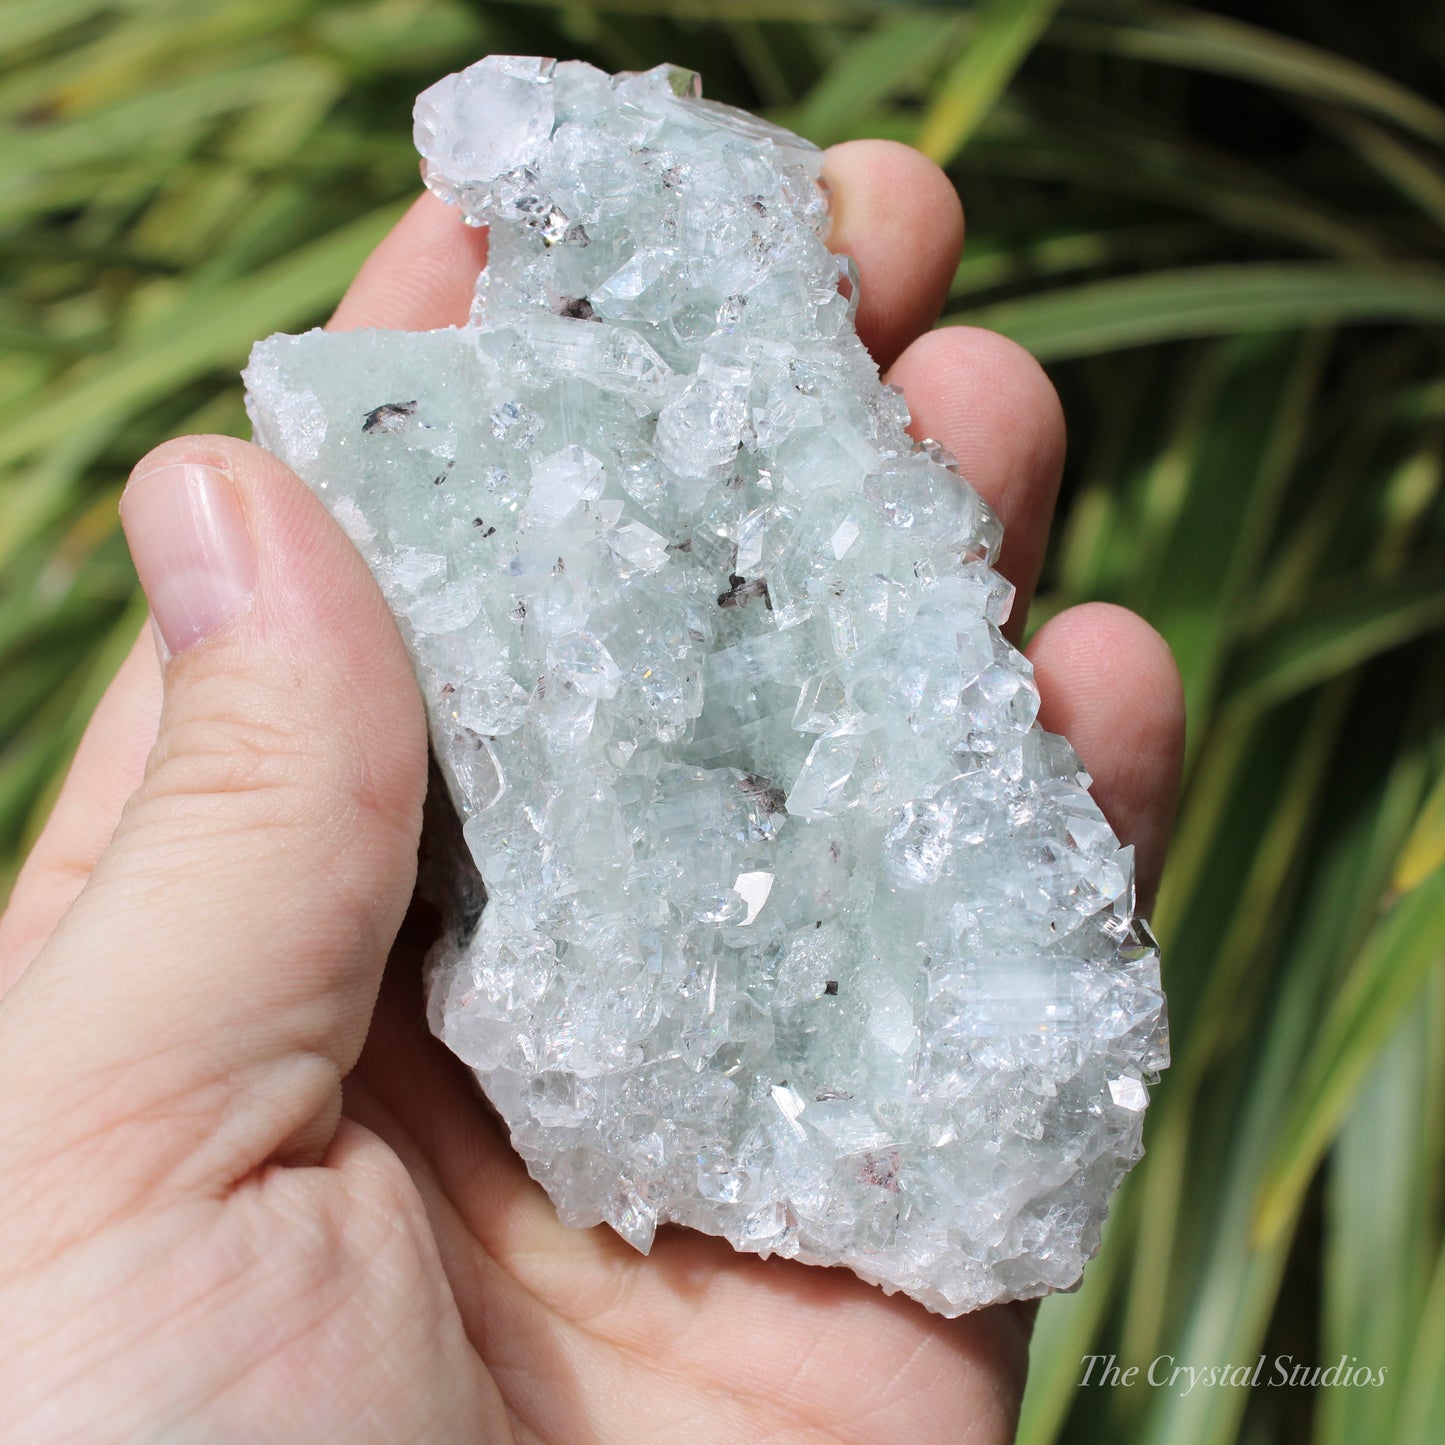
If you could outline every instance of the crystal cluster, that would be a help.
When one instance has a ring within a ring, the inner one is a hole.
[[[859,287],[850,263],[828,252],[819,152],[799,138],[700,97],[694,76],[668,67],[614,79],[584,64],[494,56],[424,92],[415,113],[427,184],[491,232],[470,326],[435,332],[280,335],[256,346],[246,377],[256,436],[313,485],[375,571],[411,649],[430,712],[432,739],[486,894],[458,885],[456,915],[431,964],[431,1025],[471,1067],[567,1224],[608,1223],[643,1252],[668,1220],[726,1237],[739,1249],[846,1267],[947,1314],[1072,1286],[1093,1251],[1113,1188],[1138,1156],[1146,1090],[1167,1052],[1156,948],[1133,908],[1132,857],[1109,830],[1069,744],[1039,728],[1031,665],[1000,635],[1012,589],[992,568],[1001,527],[940,448],[910,440],[903,398],[884,384],[852,328]]]

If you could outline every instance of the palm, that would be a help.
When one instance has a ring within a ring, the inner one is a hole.
[[[415,975],[401,970],[382,1000],[366,1052],[348,1088],[347,1109],[400,1152],[427,1198],[465,1325],[514,1428],[551,1440],[674,1439],[756,1440],[801,1437],[954,1441],[965,1419],[980,1442],[1008,1439],[1026,1362],[1026,1324],[1012,1306],[948,1322],[899,1297],[890,1298],[847,1273],[739,1255],[719,1240],[684,1230],[663,1230],[646,1260],[606,1229],[566,1229],[477,1100],[468,1073],[419,1027]]]

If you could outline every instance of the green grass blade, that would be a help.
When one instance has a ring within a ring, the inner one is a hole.
[[[1319,1162],[1392,1028],[1418,995],[1430,971],[1445,962],[1445,869],[1442,865],[1397,899],[1373,931],[1326,1019],[1305,1070],[1298,1095],[1280,1131],[1277,1162],[1259,1196],[1254,1219],[1254,1236],[1267,1243],[1280,1238]]]
[[[690,3],[686,0],[606,0],[605,10],[616,16],[680,17],[686,20],[711,13],[722,13],[730,20],[744,19],[757,21],[778,20],[815,24],[841,24],[877,14],[881,0],[712,0],[711,4]],[[541,11],[570,11],[576,8],[576,0],[513,0],[519,7]],[[925,7],[946,4],[951,0],[924,0]]]
[[[767,34],[756,20],[739,19],[730,22],[728,29],[733,46],[764,106],[769,107],[787,107],[797,98],[793,78],[770,44]]]
[[[16,53],[54,37],[59,33],[104,13],[112,8],[114,0],[10,0],[5,16],[4,29],[6,43]]]
[[[1337,135],[1396,190],[1415,205],[1438,226],[1445,226],[1445,170],[1429,153],[1403,141],[1382,127],[1353,114],[1316,108],[1321,126]]]
[[[1330,1159],[1323,1280],[1325,1292],[1322,1356],[1332,1362],[1345,1355],[1374,1370],[1382,1365],[1389,1371],[1382,1384],[1368,1388],[1333,1388],[1320,1392],[1318,1445],[1349,1445],[1358,1440],[1396,1440],[1401,1390],[1433,1261],[1434,1181],[1425,1144],[1431,1015],[1427,1007],[1412,1011],[1395,1027],[1341,1129]]]
[[[1403,846],[1395,867],[1393,878],[1394,887],[1401,892],[1409,892],[1424,882],[1429,875],[1445,867],[1445,785],[1435,787],[1420,809],[1410,834]]]
[[[1383,796],[1377,796],[1375,769],[1355,767],[1354,791],[1347,790],[1324,737],[1344,735],[1347,718],[1327,693],[1342,693],[1348,684],[1337,684],[1312,705],[1318,723],[1299,741],[1296,770],[1307,768],[1311,754],[1336,806],[1314,809],[1314,821],[1296,832],[1296,860],[1302,860],[1323,834],[1330,846],[1297,881],[1310,884],[1293,908],[1289,890],[1267,901],[1268,914],[1293,924],[1273,945],[1263,938],[1245,975],[1224,993],[1222,1006],[1194,1012],[1218,1025],[1208,1059],[1200,1058],[1198,1027],[1185,1024],[1188,1048],[1159,1091],[1167,1102],[1184,1086],[1198,1095],[1182,1190],[1170,1223],[1178,1238],[1160,1334],[1144,1343],[1144,1362],[1164,1351],[1187,1363],[1253,1360],[1266,1346],[1266,1333],[1277,1306],[1296,1213],[1273,1240],[1260,1241],[1251,1228],[1261,1183],[1275,1169],[1279,1122],[1298,1092],[1301,1070],[1318,1034],[1320,1012],[1336,991],[1340,960],[1349,956],[1374,914],[1374,902],[1420,799],[1420,749],[1405,749]],[[1151,1391],[1141,1418],[1101,1434],[1151,1445],[1233,1445],[1247,1402],[1269,1410],[1284,1392],[1253,1399],[1248,1391],[1219,1388],[1191,1392]],[[1246,777],[1228,806],[1240,826],[1220,838],[1219,856],[1250,860],[1259,788],[1274,789],[1267,766]],[[1294,729],[1283,722],[1271,730],[1255,729],[1254,758],[1277,756]],[[1218,937],[1202,946],[1205,963],[1228,957],[1226,940]],[[1188,919],[1191,930],[1210,929],[1211,899]],[[1260,1429],[1246,1438],[1295,1438],[1280,1423]],[[1316,1360],[1319,1345],[1311,1333],[1295,1357]],[[1130,1282],[1152,1262],[1136,1254]],[[1172,948],[1176,970],[1185,963],[1182,939]],[[1263,811],[1268,818],[1281,803],[1271,798]],[[1144,1166],[1158,1164],[1157,1146]]]
[[[1246,336],[1211,348],[1193,381],[1195,396],[1187,397],[1178,442],[1161,454],[1160,464],[1146,481],[1136,543],[1142,555],[1131,587],[1118,599],[1146,612],[1171,645],[1182,674],[1188,717],[1199,719],[1209,715],[1233,642],[1249,625],[1248,601],[1293,468],[1304,441],[1329,345],[1320,333],[1300,338],[1287,334]]]
[[[1143,206],[1166,219],[1192,214],[1236,236],[1257,238],[1339,260],[1399,259],[1410,252],[1398,236],[1384,234],[1372,218],[1300,188],[1295,178],[1179,134],[1155,117],[1100,106],[1059,108],[1044,91],[1026,110],[1000,102],[955,166],[966,190],[975,178],[1022,179]],[[1039,222],[1041,229],[1053,219],[1050,215]]]
[[[1297,507],[1272,556],[1253,599],[1254,636],[1262,636],[1273,626],[1297,617],[1303,598],[1321,595],[1339,570],[1342,550],[1352,571],[1360,566],[1358,538],[1363,498],[1366,512],[1378,510],[1367,502],[1373,490],[1386,499],[1392,486],[1372,487],[1363,481],[1387,473],[1395,463],[1403,419],[1419,398],[1409,393],[1409,380],[1421,356],[1421,337],[1416,333],[1402,332],[1375,345],[1348,349],[1349,365],[1336,382],[1341,394],[1390,398],[1392,404],[1333,414],[1340,426],[1322,438],[1323,427],[1314,428],[1317,457],[1308,475],[1307,504]],[[1404,466],[1439,469],[1439,445],[1428,434]],[[1410,415],[1403,429],[1413,432],[1429,417]],[[1382,568],[1387,559],[1382,555],[1372,560]],[[1320,419],[1327,427],[1331,416],[1322,411]]]
[[[1298,262],[1228,264],[1113,279],[1000,303],[949,318],[1003,332],[1045,361],[1059,361],[1157,342],[1275,329],[1389,321],[1420,325],[1445,323],[1445,271],[1434,267],[1385,266]]]
[[[1203,985],[1202,997],[1180,999],[1185,1006],[1171,1010],[1190,1025],[1164,1096],[1154,1135],[1154,1166],[1148,1175],[1136,1266],[1132,1273],[1123,1334],[1124,1348],[1130,1359],[1145,1358],[1157,1349],[1168,1308],[1181,1217],[1185,1212],[1197,1133],[1195,1117],[1207,1079],[1238,1030],[1249,1026],[1264,1000],[1249,988],[1250,975],[1275,953],[1297,858],[1318,816],[1328,780],[1331,749],[1342,725],[1349,692],[1339,687],[1319,698],[1304,726],[1300,745],[1261,823],[1250,820],[1256,836],[1238,880],[1234,905],[1210,951],[1218,960]]]
[[[296,86],[309,87],[317,61],[300,57],[287,58],[162,85],[99,110],[34,130],[10,129],[0,150],[0,183],[11,177],[77,167],[154,144],[171,154],[177,135],[222,115],[288,96]]]
[[[1191,9],[1168,9],[1140,6],[1141,15],[1118,23],[1070,20],[1055,27],[1049,39],[1081,48],[1106,50],[1117,56],[1213,72],[1315,99],[1355,107],[1437,143],[1445,143],[1445,111],[1424,97],[1353,60],[1244,22]]]
[[[1176,257],[1207,245],[1212,238],[1208,228],[1195,221],[1139,224],[1108,229],[1088,228],[1048,233],[1042,230],[1006,241],[986,237],[977,242],[971,241],[956,271],[948,296],[954,302],[983,291],[1014,284],[1033,284],[1078,271],[1121,267],[1138,268],[1153,260]]]
[[[1322,598],[1302,598],[1294,618],[1275,621],[1240,652],[1224,686],[1229,706],[1251,711],[1272,705],[1332,677],[1342,675],[1386,651],[1445,626],[1445,559],[1431,557],[1412,574],[1382,582],[1370,576],[1337,579]]]
[[[117,422],[109,417],[77,419],[70,429],[55,436],[43,454],[30,466],[4,474],[5,504],[0,513],[0,569],[4,567],[74,500],[78,482],[112,438]]]
[[[1441,1421],[1445,1419],[1445,1247],[1442,1247],[1436,1261],[1428,1296],[1420,1317],[1420,1327],[1404,1384],[1398,1445],[1438,1445]]]
[[[979,0],[967,47],[943,79],[919,130],[917,146],[941,165],[947,165],[958,155],[1001,94],[1047,26],[1060,0]]]
[[[818,143],[826,145],[853,133],[858,116],[891,99],[899,90],[915,82],[936,67],[939,55],[949,55],[966,26],[966,19],[949,13],[907,12],[883,17],[877,25],[852,43],[837,62],[827,69],[797,108],[787,118],[787,122]]]
[[[258,273],[240,279],[182,307],[164,336],[152,337],[143,348],[122,349],[54,391],[47,405],[18,414],[7,409],[0,417],[0,463],[15,461],[65,432],[71,417],[120,417],[192,377],[218,367],[240,367],[253,340],[267,333],[311,322],[338,298],[360,263],[400,215],[404,207],[396,203],[351,222]],[[0,558],[13,539],[8,532],[0,531]]]

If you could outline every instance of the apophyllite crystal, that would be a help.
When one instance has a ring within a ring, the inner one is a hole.
[[[430,710],[432,740],[486,894],[465,885],[431,967],[431,1024],[472,1069],[567,1224],[607,1222],[642,1251],[667,1220],[726,1237],[739,1249],[840,1265],[947,1315],[1076,1283],[1121,1176],[1139,1156],[1146,1089],[1167,1053],[1156,947],[1133,911],[1132,858],[1105,823],[1069,744],[1039,729],[1031,665],[1000,635],[1013,590],[992,568],[1001,527],[940,450],[907,437],[907,412],[854,335],[857,278],[825,245],[819,152],[799,138],[699,97],[695,77],[670,67],[612,78],[584,64],[494,56],[424,92],[415,113],[427,184],[491,232],[471,325],[427,334],[368,332],[273,337],[257,346],[246,375],[256,436],[312,484],[369,562],[401,624]]]

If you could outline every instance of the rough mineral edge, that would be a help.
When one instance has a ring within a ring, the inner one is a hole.
[[[312,484],[375,571],[416,661],[437,754],[486,893],[465,890],[430,969],[431,1025],[473,1070],[568,1225],[608,1223],[643,1252],[667,1220],[727,1237],[738,1249],[839,1265],[946,1315],[1076,1285],[1120,1178],[1138,1158],[1148,1084],[1168,1061],[1157,949],[1133,910],[1132,849],[1119,847],[1067,742],[1040,729],[1031,666],[1000,634],[1013,591],[992,569],[1002,530],[944,453],[909,439],[903,398],[880,379],[853,329],[858,280],[826,247],[818,151],[793,135],[700,98],[695,77],[670,67],[615,79],[582,64],[493,56],[423,93],[415,117],[427,185],[491,231],[471,325],[432,333],[313,333],[259,343],[245,375],[256,436]]]

